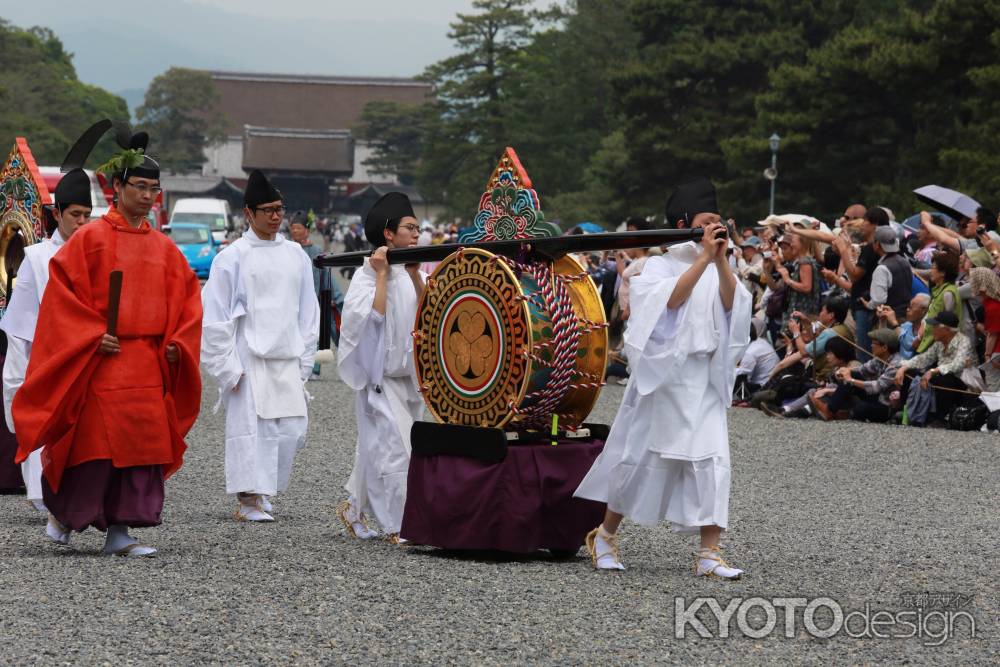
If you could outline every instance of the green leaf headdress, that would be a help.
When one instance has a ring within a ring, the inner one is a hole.
[[[133,169],[143,164],[145,157],[143,148],[126,148],[119,152],[104,163],[96,168],[96,171],[109,175],[117,173],[121,173],[128,169]]]

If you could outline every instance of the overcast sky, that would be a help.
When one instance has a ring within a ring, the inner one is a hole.
[[[73,55],[79,78],[117,93],[144,91],[151,79],[172,66],[284,73],[402,76],[417,75],[428,65],[453,53],[446,33],[457,12],[470,12],[472,0],[165,0],[0,0],[0,16],[21,28],[39,24],[53,29]]]

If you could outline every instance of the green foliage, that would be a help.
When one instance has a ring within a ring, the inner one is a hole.
[[[20,29],[0,18],[0,104],[0,149],[5,157],[17,136],[26,136],[33,154],[40,165],[59,165],[71,146],[85,129],[101,118],[124,120],[130,116],[124,100],[100,88],[81,83],[76,77],[71,55],[64,50],[61,42],[50,30],[43,28]],[[91,160],[95,163],[112,150],[113,142],[109,137],[94,150]]]
[[[137,167],[144,162],[144,153],[142,149],[125,149],[114,155],[104,163],[94,169],[96,171],[110,176]]]
[[[204,149],[206,145],[220,141],[224,138],[225,119],[222,113],[217,111],[218,94],[208,72],[174,67],[153,79],[146,93],[143,105],[137,109],[137,118],[150,135],[150,154],[155,155],[162,168],[176,172],[199,170],[204,160]]]
[[[409,105],[392,102],[376,101],[367,105],[362,113],[359,125],[355,130],[359,138],[370,142],[373,150],[373,156],[365,161],[365,166],[376,174],[395,174],[403,185],[413,185],[416,179],[416,171],[420,161],[423,140],[431,120],[428,116],[430,107]]]
[[[389,139],[377,149],[376,162],[411,177],[428,198],[447,203],[448,214],[469,222],[487,175],[504,145],[514,146],[533,180],[548,220],[560,219],[564,230],[585,219],[613,226],[629,215],[661,214],[668,193],[685,178],[705,174],[717,184],[722,209],[745,225],[766,215],[770,183],[761,174],[771,161],[768,137],[776,131],[782,139],[778,156],[777,209],[829,217],[851,203],[886,204],[902,216],[919,208],[911,189],[931,182],[953,187],[994,206],[1000,190],[1000,0],[702,0],[572,0],[543,15],[529,12],[526,2],[480,0],[471,15],[460,15],[451,32],[459,54],[429,68],[424,76],[437,86],[437,98],[422,109],[372,109],[372,126]]]

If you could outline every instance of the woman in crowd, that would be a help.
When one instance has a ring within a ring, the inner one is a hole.
[[[996,344],[1000,335],[1000,279],[994,271],[988,268],[977,267],[971,269],[969,276],[970,286],[973,294],[981,300],[983,309],[982,333],[987,337],[983,355],[988,359],[996,350]]]
[[[776,266],[775,270],[786,286],[786,300],[782,323],[786,327],[792,313],[797,311],[808,316],[818,315],[821,305],[820,273],[814,255],[814,241],[796,234],[786,234],[779,243],[785,262]],[[791,270],[786,266],[791,263]]]
[[[931,299],[926,317],[933,318],[938,314],[945,311],[953,312],[961,324],[964,315],[961,300],[956,283],[958,272],[959,257],[955,254],[947,251],[939,251],[933,255],[930,271],[931,288]],[[926,351],[934,342],[933,333],[930,327],[926,327],[924,335],[917,349],[918,354]]]

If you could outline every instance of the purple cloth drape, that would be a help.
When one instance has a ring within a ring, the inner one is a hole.
[[[5,419],[0,418],[0,493],[24,493],[24,485],[20,465],[15,464],[14,461],[18,445],[15,435],[8,430]],[[2,369],[5,357],[0,355],[0,367]]]
[[[409,466],[407,496],[400,536],[416,543],[449,549],[498,550],[517,553],[529,553],[541,549],[575,551],[582,545],[586,534],[602,522],[605,504],[571,497],[603,448],[602,440],[576,441],[561,440],[556,447],[549,444],[512,444],[504,461],[496,464],[485,463],[471,458],[441,455],[428,457],[413,455]]]

